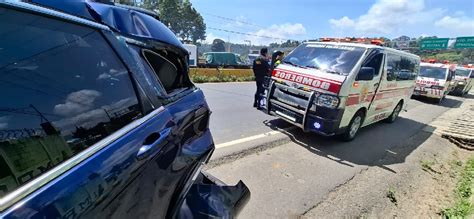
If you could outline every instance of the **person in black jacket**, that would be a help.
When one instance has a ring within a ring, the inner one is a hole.
[[[267,58],[268,50],[267,48],[262,48],[260,51],[260,56],[254,60],[252,69],[254,73],[256,82],[257,88],[254,99],[254,104],[252,105],[258,109],[260,109],[261,108],[260,103],[261,97],[264,93],[264,91],[265,91],[263,86],[264,80],[266,76],[271,76],[270,73],[271,68]]]

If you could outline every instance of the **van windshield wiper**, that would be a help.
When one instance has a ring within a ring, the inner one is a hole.
[[[293,66],[294,66],[298,67],[299,66],[295,64],[290,61],[282,61],[282,63],[289,64]]]

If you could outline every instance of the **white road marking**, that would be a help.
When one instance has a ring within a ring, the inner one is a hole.
[[[216,149],[223,148],[239,144],[252,141],[255,140],[271,136],[278,134],[282,134],[282,133],[298,128],[295,126],[291,126],[293,127],[290,127],[273,131],[272,131],[265,133],[247,137],[231,141],[228,142],[215,145],[215,147]]]

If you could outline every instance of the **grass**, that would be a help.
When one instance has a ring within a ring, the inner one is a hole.
[[[421,163],[422,169],[426,171],[430,170],[432,169],[432,165],[434,165],[434,161],[430,160],[422,160]]]
[[[218,82],[236,82],[249,81],[253,81],[255,77],[251,76],[244,76],[224,75],[211,76],[203,75],[192,75],[191,78],[192,81],[196,83]]]
[[[431,160],[422,160],[421,162],[421,166],[423,170],[427,172],[432,172],[437,173],[439,172],[433,169],[433,164],[434,166],[435,162]]]
[[[454,206],[442,210],[442,213],[445,218],[465,218],[471,215],[473,211],[473,206],[470,200],[473,194],[474,176],[474,157],[470,158],[462,170],[462,171],[458,182],[456,186],[455,192],[456,200]]]
[[[398,204],[397,197],[396,199],[395,189],[391,188],[389,188],[389,190],[387,192],[386,197],[389,198],[390,201],[396,205]]]

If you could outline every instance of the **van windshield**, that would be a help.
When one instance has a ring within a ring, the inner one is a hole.
[[[432,78],[436,79],[440,79],[442,80],[446,78],[447,70],[447,68],[434,67],[422,66],[420,68],[420,72],[419,76],[422,77]]]
[[[455,75],[457,76],[468,77],[469,77],[470,71],[471,70],[463,69],[456,69]]]
[[[301,67],[304,67],[320,69],[327,72],[344,75],[348,75],[359,60],[365,50],[364,48],[338,45],[318,44],[304,44],[298,47],[285,58],[282,62]]]

